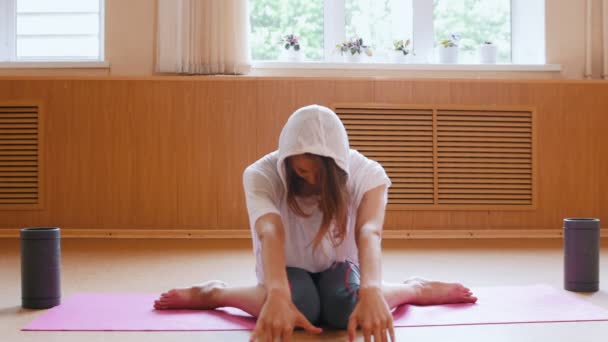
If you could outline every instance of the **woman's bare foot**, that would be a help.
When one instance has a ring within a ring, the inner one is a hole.
[[[457,283],[446,283],[434,281],[430,281],[422,278],[415,277],[405,281],[404,284],[411,286],[414,290],[415,298],[408,302],[412,304],[427,305],[465,303],[473,303],[477,301],[477,297],[473,296],[472,292],[461,284]]]
[[[219,301],[218,296],[220,291],[228,285],[222,281],[216,280],[212,280],[204,283],[187,288],[183,288],[173,289],[167,292],[161,294],[159,298],[154,303],[154,308],[158,310],[175,309],[190,309],[203,310],[214,309],[219,306]]]

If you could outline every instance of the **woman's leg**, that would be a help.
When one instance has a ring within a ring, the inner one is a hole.
[[[291,291],[292,301],[301,313],[314,325],[319,322],[321,306],[319,295],[310,273],[302,269],[291,267],[287,267],[287,273]]]
[[[258,316],[266,297],[266,291],[263,285],[244,287],[230,287],[222,281],[217,280],[213,280],[187,288],[176,288],[161,294],[159,298],[154,302],[154,307],[159,310],[170,309],[193,309],[208,310],[220,307],[234,307],[242,310],[256,317]]]
[[[266,291],[263,285],[244,287],[230,287],[222,281],[214,280],[187,288],[176,288],[161,294],[154,304],[155,309],[161,310],[168,309],[193,309],[208,310],[220,307],[232,307],[240,309],[255,317],[259,315],[266,297]],[[313,324],[319,320],[320,304],[319,297],[315,286],[309,273],[301,269],[288,267],[286,270],[292,293],[292,300],[296,306],[306,317]]]
[[[459,283],[447,283],[427,280],[415,277],[407,280],[403,283],[383,283],[383,293],[386,301],[390,308],[393,308],[403,304],[432,305],[441,304],[464,303],[474,303],[477,299],[468,288]]]
[[[336,328],[346,328],[349,317],[357,302],[360,284],[360,274],[358,266],[349,262],[337,263],[328,269],[320,273],[318,284],[321,301],[321,316],[324,321]],[[472,303],[477,300],[469,289],[458,283],[447,283],[427,280],[420,278],[412,278],[402,283],[383,283],[382,291],[386,301],[391,309],[403,304],[433,305],[438,304],[463,303]]]
[[[319,293],[321,301],[321,316],[322,320],[333,328],[344,329],[347,327],[349,318],[358,301],[358,296],[360,280],[359,270],[357,266],[349,262],[336,263],[326,270],[319,274],[318,283]]]

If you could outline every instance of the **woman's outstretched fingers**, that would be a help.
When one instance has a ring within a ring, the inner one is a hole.
[[[293,327],[283,325],[280,321],[275,321],[272,325],[271,330],[272,332],[271,337],[271,341],[273,341],[277,338],[281,339],[284,329],[286,328],[293,329]]]
[[[384,342],[388,342],[388,330],[386,328],[382,328],[381,331],[381,336],[382,340],[380,341]]]
[[[256,326],[251,335],[249,342],[255,342],[261,335],[262,337],[262,332],[261,325],[256,324]]]
[[[372,328],[371,323],[363,322],[361,325],[362,330],[364,337],[364,341],[367,342],[372,342],[373,331]]]
[[[351,315],[349,319],[347,328],[349,339],[350,342],[354,341],[354,340],[356,336],[356,331],[358,324],[357,318],[356,315],[356,311],[351,314]]]
[[[389,321],[388,332],[390,337],[390,341],[392,342],[396,342],[395,334],[394,329],[394,323],[392,317],[391,318]]]
[[[285,342],[289,342],[292,340],[293,328],[289,328],[285,327],[283,331],[282,339],[281,341]]]
[[[298,315],[296,321],[296,326],[301,327],[310,333],[317,334],[322,333],[322,329],[313,325],[301,312],[298,312]]]
[[[359,322],[359,318],[356,309],[349,319],[347,330],[349,339],[350,342],[355,340],[357,327],[360,326],[364,337],[364,341],[382,342],[387,341],[395,342],[396,341],[392,317],[385,321],[381,322]]]
[[[375,322],[373,329],[374,339],[375,342],[384,342],[384,339],[382,335],[383,331],[384,330],[382,325],[378,322]],[[386,335],[386,333],[384,333],[384,338]]]
[[[249,341],[252,342],[273,342],[274,338],[273,334],[272,327],[268,325],[265,325],[263,321],[258,320],[258,322],[251,336]],[[281,335],[276,335],[279,336]]]

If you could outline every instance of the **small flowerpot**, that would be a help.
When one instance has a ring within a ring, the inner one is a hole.
[[[360,62],[363,60],[363,56],[362,53],[357,53],[353,54],[349,52],[346,52],[344,55],[344,60],[345,62],[356,63]]]
[[[483,44],[479,46],[479,57],[480,63],[485,64],[496,64],[497,62],[498,48],[496,45],[492,44]]]
[[[303,60],[303,53],[301,49],[296,51],[295,49],[291,48],[289,49],[284,49],[280,57],[280,60],[290,62],[299,62]]]
[[[411,59],[411,54],[409,53],[405,54],[401,51],[393,51],[392,54],[392,61],[395,63],[409,63]]]
[[[459,48],[456,46],[450,47],[446,47],[440,46],[439,49],[439,62],[442,63],[450,64],[454,64],[458,63],[459,55]]]

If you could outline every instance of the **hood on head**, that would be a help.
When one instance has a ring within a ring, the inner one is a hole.
[[[336,114],[330,109],[326,107],[318,105],[310,105],[296,110],[289,118],[280,135],[277,165],[278,171],[285,189],[287,189],[285,165],[285,159],[290,156],[306,153],[309,153],[332,158],[338,166],[348,175],[349,151],[349,143],[347,134],[344,126]]]

